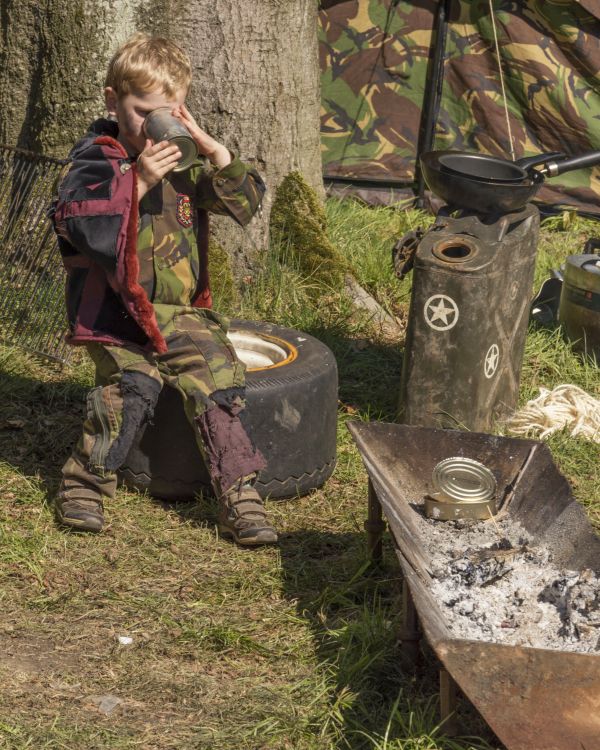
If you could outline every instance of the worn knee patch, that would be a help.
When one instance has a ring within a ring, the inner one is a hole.
[[[210,399],[216,404],[224,408],[234,416],[238,415],[245,406],[245,388],[241,387],[232,387],[230,388],[217,390],[210,394]]]
[[[244,407],[244,388],[231,388],[213,392],[209,398],[216,404],[195,419],[205,447],[209,472],[217,493],[221,494],[231,487],[236,480],[259,471],[267,465],[261,451],[255,446],[241,423],[238,414]]]
[[[125,371],[120,382],[120,388],[123,400],[122,419],[121,428],[106,457],[105,466],[106,471],[116,471],[124,462],[136,436],[142,425],[151,419],[162,387],[162,383],[144,373],[137,371]]]

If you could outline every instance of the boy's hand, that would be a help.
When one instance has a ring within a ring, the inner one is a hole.
[[[179,119],[191,134],[201,154],[209,158],[212,163],[220,169],[231,163],[231,156],[227,148],[208,135],[205,131],[200,128],[186,106],[183,104],[175,107],[172,111],[172,115]]]
[[[163,177],[175,167],[182,155],[178,147],[167,141],[162,141],[154,145],[150,139],[146,139],[145,147],[138,157],[137,164],[138,200],[142,198],[149,190],[161,181]]]

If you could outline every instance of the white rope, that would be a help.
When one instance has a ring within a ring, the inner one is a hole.
[[[504,82],[503,72],[496,26],[493,5],[493,0],[489,0],[490,15],[492,23],[499,73],[501,88],[504,106],[506,122],[509,138],[510,153],[513,161],[515,160],[515,155],[513,143],[513,139],[508,109],[506,93]]]
[[[531,400],[520,410],[507,420],[506,425],[511,432],[524,435],[538,434],[541,440],[556,431],[568,428],[572,436],[580,436],[600,444],[600,402],[575,385],[564,384],[555,387],[552,391],[540,387],[540,396]]]

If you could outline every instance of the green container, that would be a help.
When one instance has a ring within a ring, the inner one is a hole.
[[[587,254],[569,256],[566,260],[559,309],[559,318],[566,336],[572,343],[574,349],[595,355],[596,359],[600,363],[600,256]]]
[[[494,219],[483,216],[438,216],[434,225],[421,239],[415,254],[412,291],[401,385],[400,421],[410,425],[490,431],[495,421],[508,415],[517,405],[521,365],[528,322],[539,228],[539,210],[529,203],[523,210]]]

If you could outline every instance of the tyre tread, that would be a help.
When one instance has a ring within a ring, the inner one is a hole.
[[[293,488],[296,486],[301,488],[304,493],[314,489],[318,489],[332,475],[338,459],[334,458],[310,472],[306,472],[298,476],[290,476],[284,479],[274,478],[265,483],[260,482],[260,478],[256,481],[257,488],[262,496],[284,497],[297,494]],[[145,472],[135,473],[127,466],[120,473],[126,484],[130,482],[136,486],[147,486],[149,491],[151,482],[165,482],[173,481],[155,474],[152,478]],[[176,493],[191,498],[194,492],[185,490],[180,493]]]
[[[297,477],[291,476],[284,479],[273,478],[265,483],[260,482],[260,478],[257,480],[256,485],[262,497],[266,497],[271,496],[276,498],[287,497],[300,493],[305,494],[310,491],[321,487],[326,480],[332,475],[336,465],[337,461],[335,458],[330,461],[317,468],[310,473],[306,472]]]

